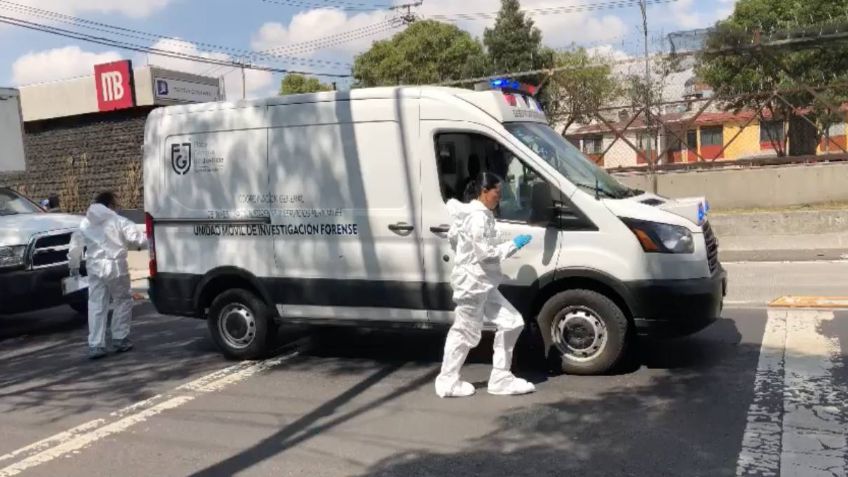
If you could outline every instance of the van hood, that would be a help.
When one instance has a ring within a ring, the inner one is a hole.
[[[619,217],[645,220],[684,226],[695,232],[700,231],[707,218],[709,207],[708,201],[703,197],[696,197],[673,199],[650,193],[645,193],[626,199],[604,201],[608,208]]]
[[[21,214],[6,216],[0,216],[0,246],[27,245],[34,235],[57,230],[78,229],[83,217],[67,214],[38,213],[36,214]]]

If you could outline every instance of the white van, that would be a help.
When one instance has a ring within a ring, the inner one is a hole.
[[[703,199],[671,200],[622,186],[549,127],[537,101],[514,90],[474,91],[434,87],[369,89],[271,98],[265,100],[166,107],[153,111],[146,124],[144,169],[147,224],[151,245],[150,296],[159,313],[206,318],[214,340],[227,356],[251,359],[263,355],[278,323],[347,324],[356,326],[449,325],[454,317],[449,278],[454,255],[445,236],[450,222],[445,200],[460,196],[470,176],[485,169],[505,178],[503,200],[497,215],[504,235],[531,234],[534,241],[502,265],[510,280],[501,289],[531,323],[537,323],[549,358],[568,373],[601,374],[616,364],[631,339],[640,334],[681,335],[701,330],[719,317],[726,288],[726,275],[718,261],[717,242],[704,218],[708,207]]]

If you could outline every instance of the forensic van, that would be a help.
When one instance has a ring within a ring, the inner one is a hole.
[[[495,81],[484,91],[431,87],[381,88],[280,97],[251,101],[174,106],[153,110],[146,123],[144,161],[146,227],[150,240],[150,298],[160,313],[208,319],[210,334],[225,355],[243,360],[263,356],[280,323],[427,327],[451,324],[454,306],[449,278],[454,258],[447,236],[450,220],[446,200],[460,197],[468,181],[480,171],[491,171],[504,178],[502,201],[496,213],[500,231],[507,237],[529,233],[532,243],[502,263],[508,279],[501,290],[541,335],[549,362],[571,374],[605,373],[620,360],[629,342],[641,335],[678,336],[698,331],[718,319],[726,289],[726,274],[718,260],[718,245],[706,218],[708,206],[703,198],[673,200],[625,187],[550,128],[538,102],[512,81]]]

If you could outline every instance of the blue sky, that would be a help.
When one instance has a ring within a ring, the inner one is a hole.
[[[278,67],[319,72],[347,73],[354,55],[367,49],[372,42],[400,31],[389,23],[394,14],[385,10],[358,11],[340,10],[332,6],[380,6],[401,1],[376,0],[13,0],[9,2],[0,1],[0,15],[44,23],[50,21],[21,12],[20,4],[90,20],[186,40],[243,50],[259,50],[295,44],[300,46],[291,55],[306,59],[297,63],[274,63]],[[125,58],[133,59],[137,66],[149,62],[171,68],[224,77],[229,96],[242,89],[239,71],[185,61],[139,54],[0,24],[0,86],[17,86],[91,74],[94,64]],[[615,55],[636,54],[641,48],[640,37],[641,17],[637,6],[609,8],[592,11],[534,15],[548,46],[559,48],[575,43]],[[731,13],[735,0],[674,0],[649,7],[649,29],[653,38],[675,31],[708,26]],[[420,17],[450,16],[462,13],[496,12],[501,2],[495,0],[426,0],[416,11]],[[248,75],[247,88],[249,96],[272,95],[279,85],[280,75],[254,71]],[[156,47],[223,59],[233,56],[208,46],[184,42],[164,41]],[[609,5],[612,0],[523,0],[523,7],[529,10],[603,3]],[[477,36],[494,20],[480,17],[474,20],[455,19],[458,25]],[[329,42],[321,40],[350,31],[357,32]],[[299,1],[303,5],[327,5],[323,8],[290,5]],[[151,46],[156,42],[125,39]],[[320,50],[313,48],[319,39]],[[52,22],[59,27],[74,28]]]

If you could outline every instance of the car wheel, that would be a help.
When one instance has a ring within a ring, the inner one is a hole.
[[[626,353],[628,330],[628,321],[621,309],[611,300],[602,294],[589,290],[578,289],[562,292],[554,296],[545,304],[540,313],[540,326],[547,326],[550,333],[551,344],[547,352],[548,360],[552,367],[568,374],[583,375],[596,375],[606,373],[613,369]]]
[[[246,290],[234,289],[222,293],[211,303],[207,324],[213,340],[226,356],[235,359],[256,359],[264,357],[268,351],[270,342],[275,336],[271,309],[260,299],[254,294]]]

